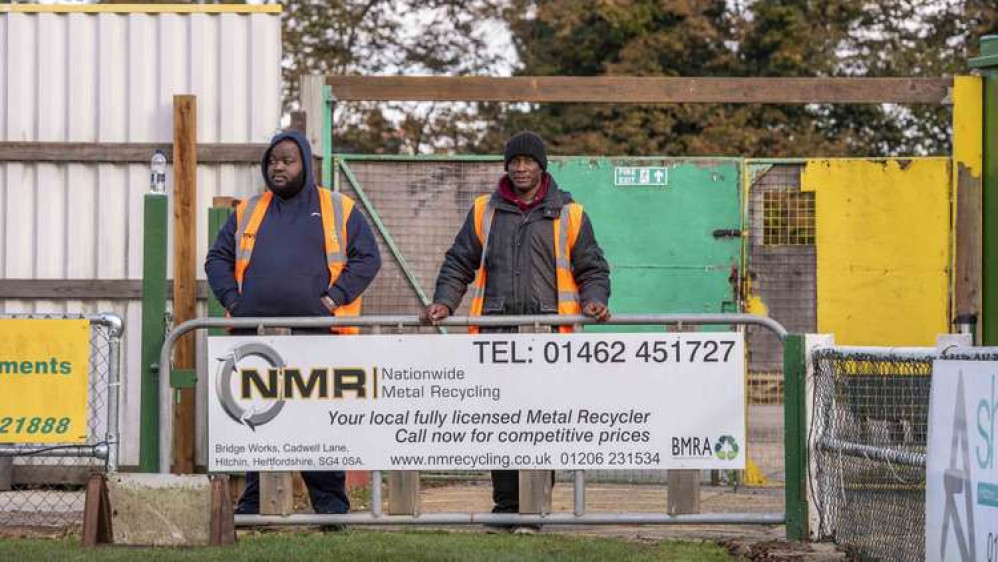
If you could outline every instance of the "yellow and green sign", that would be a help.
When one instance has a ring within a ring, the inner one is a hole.
[[[87,425],[88,379],[90,349],[89,342],[90,324],[88,320],[64,319],[0,319],[0,443],[80,443],[86,441]]]

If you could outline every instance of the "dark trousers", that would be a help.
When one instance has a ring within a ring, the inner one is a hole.
[[[519,472],[514,470],[496,470],[491,472],[491,478],[493,487],[492,496],[494,505],[492,511],[494,513],[517,513],[519,509]]]
[[[316,513],[333,514],[347,513],[350,507],[350,503],[345,491],[345,471],[303,471],[301,474],[308,489],[313,509]],[[246,477],[246,487],[235,510],[235,514],[259,514],[260,505],[259,472],[247,472]]]
[[[494,505],[492,511],[494,513],[519,513],[519,471],[511,470],[497,470],[491,472],[491,477],[493,488],[492,496]],[[555,479],[555,471],[550,471],[551,482],[553,486]]]

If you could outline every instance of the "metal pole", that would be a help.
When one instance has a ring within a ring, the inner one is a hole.
[[[343,325],[364,326],[393,326],[398,328],[423,326],[418,316],[373,316],[349,317],[288,317],[242,318],[196,318],[183,323],[173,329],[166,338],[161,349],[159,361],[163,375],[159,380],[160,396],[160,472],[169,472],[172,438],[172,406],[169,379],[172,351],[177,340],[188,332],[202,328],[257,328],[261,326],[273,327],[324,328]],[[782,341],[788,337],[786,329],[778,322],[769,317],[749,314],[620,314],[612,317],[606,325],[666,325],[684,323],[692,324],[745,325],[755,325],[767,329]],[[579,315],[527,315],[517,316],[450,317],[437,324],[443,326],[493,326],[597,324],[593,319]]]
[[[989,290],[998,279],[998,244],[994,241],[998,232],[998,35],[989,35],[980,38],[980,56],[969,60],[970,67],[979,69],[984,80],[983,127],[982,251],[982,314],[980,319],[982,326],[982,345],[998,345],[998,298]]]
[[[372,499],[371,512],[373,517],[381,517],[383,512],[382,487],[382,474],[380,470],[375,470],[371,472],[372,484]]]
[[[585,525],[631,525],[644,524],[667,525],[715,525],[720,524],[743,525],[780,525],[785,523],[785,513],[723,513],[670,515],[663,513],[624,513],[620,514],[600,513],[578,516],[568,513],[535,514],[495,513],[448,513],[442,512],[417,515],[389,515],[377,517],[369,513],[331,514],[295,514],[288,516],[235,515],[235,526],[278,526],[344,524],[349,525]]]
[[[124,322],[120,317],[114,314],[103,314],[103,323],[107,328],[109,333],[108,382],[108,403],[106,437],[107,446],[106,469],[108,473],[117,473],[119,462],[119,408],[121,375],[120,373],[121,339],[124,332]]]
[[[142,326],[141,338],[140,391],[140,419],[139,468],[141,472],[156,472],[160,469],[159,448],[160,418],[159,371],[156,364],[165,336],[167,242],[167,197],[165,193],[149,193],[144,196]],[[165,467],[169,468],[169,458]]]
[[[806,366],[804,336],[795,334],[788,337],[784,343],[784,402],[785,492],[786,530],[788,540],[804,541],[807,536],[806,479],[807,469],[807,430],[805,422],[805,388]]]
[[[573,511],[575,516],[581,516],[585,514],[586,508],[586,499],[585,474],[583,470],[576,470],[574,473],[573,485],[574,489],[574,509]]]
[[[911,360],[924,360],[931,361],[937,357],[938,353],[935,347],[895,347],[851,346],[817,346],[812,350],[812,354],[829,354],[838,357],[845,357],[863,359],[872,357],[879,358],[886,355],[892,358]]]
[[[109,443],[91,445],[0,445],[0,458],[29,456],[36,457],[83,458],[89,458],[106,459],[110,465]]]
[[[926,468],[926,454],[917,452],[886,448],[851,442],[833,438],[825,437],[818,442],[818,446],[824,450],[834,452],[853,457],[864,458],[920,468]]]

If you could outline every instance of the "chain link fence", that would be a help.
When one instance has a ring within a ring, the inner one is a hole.
[[[817,348],[812,355],[813,376],[812,415],[810,426],[811,459],[809,500],[817,512],[819,537],[835,537],[836,543],[851,549],[863,559],[920,561],[924,559],[925,459],[932,363],[936,355],[934,348],[831,348]]]
[[[90,350],[88,376],[87,436],[84,444],[20,444],[0,448],[0,471],[9,470],[10,484],[0,480],[0,527],[70,527],[82,524],[86,481],[92,472],[109,472],[117,469],[117,437],[118,384],[120,380],[120,340],[123,333],[121,319],[113,315],[82,316],[64,315],[26,314],[13,316],[1,315],[0,320],[12,318],[47,319],[84,318],[90,320]]]

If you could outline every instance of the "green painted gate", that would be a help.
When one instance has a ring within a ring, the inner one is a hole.
[[[611,266],[612,285],[611,310],[622,313],[737,312],[737,269],[742,262],[741,159],[555,157],[549,160],[549,170],[561,186],[584,205]],[[503,172],[500,156],[432,156],[336,155],[334,185],[355,199],[378,231],[384,263],[382,271],[365,293],[365,314],[414,314],[427,302],[446,251],[478,195],[492,192]],[[458,314],[467,312],[467,296]],[[634,329],[661,330],[660,326]]]
[[[583,204],[611,266],[612,291],[611,311],[623,313],[691,313],[738,312],[737,286],[742,247],[741,239],[742,217],[740,201],[742,163],[741,159],[635,158],[620,159],[575,157],[554,159],[548,168],[562,188],[572,193],[575,199]],[[661,330],[659,326],[645,330]]]

